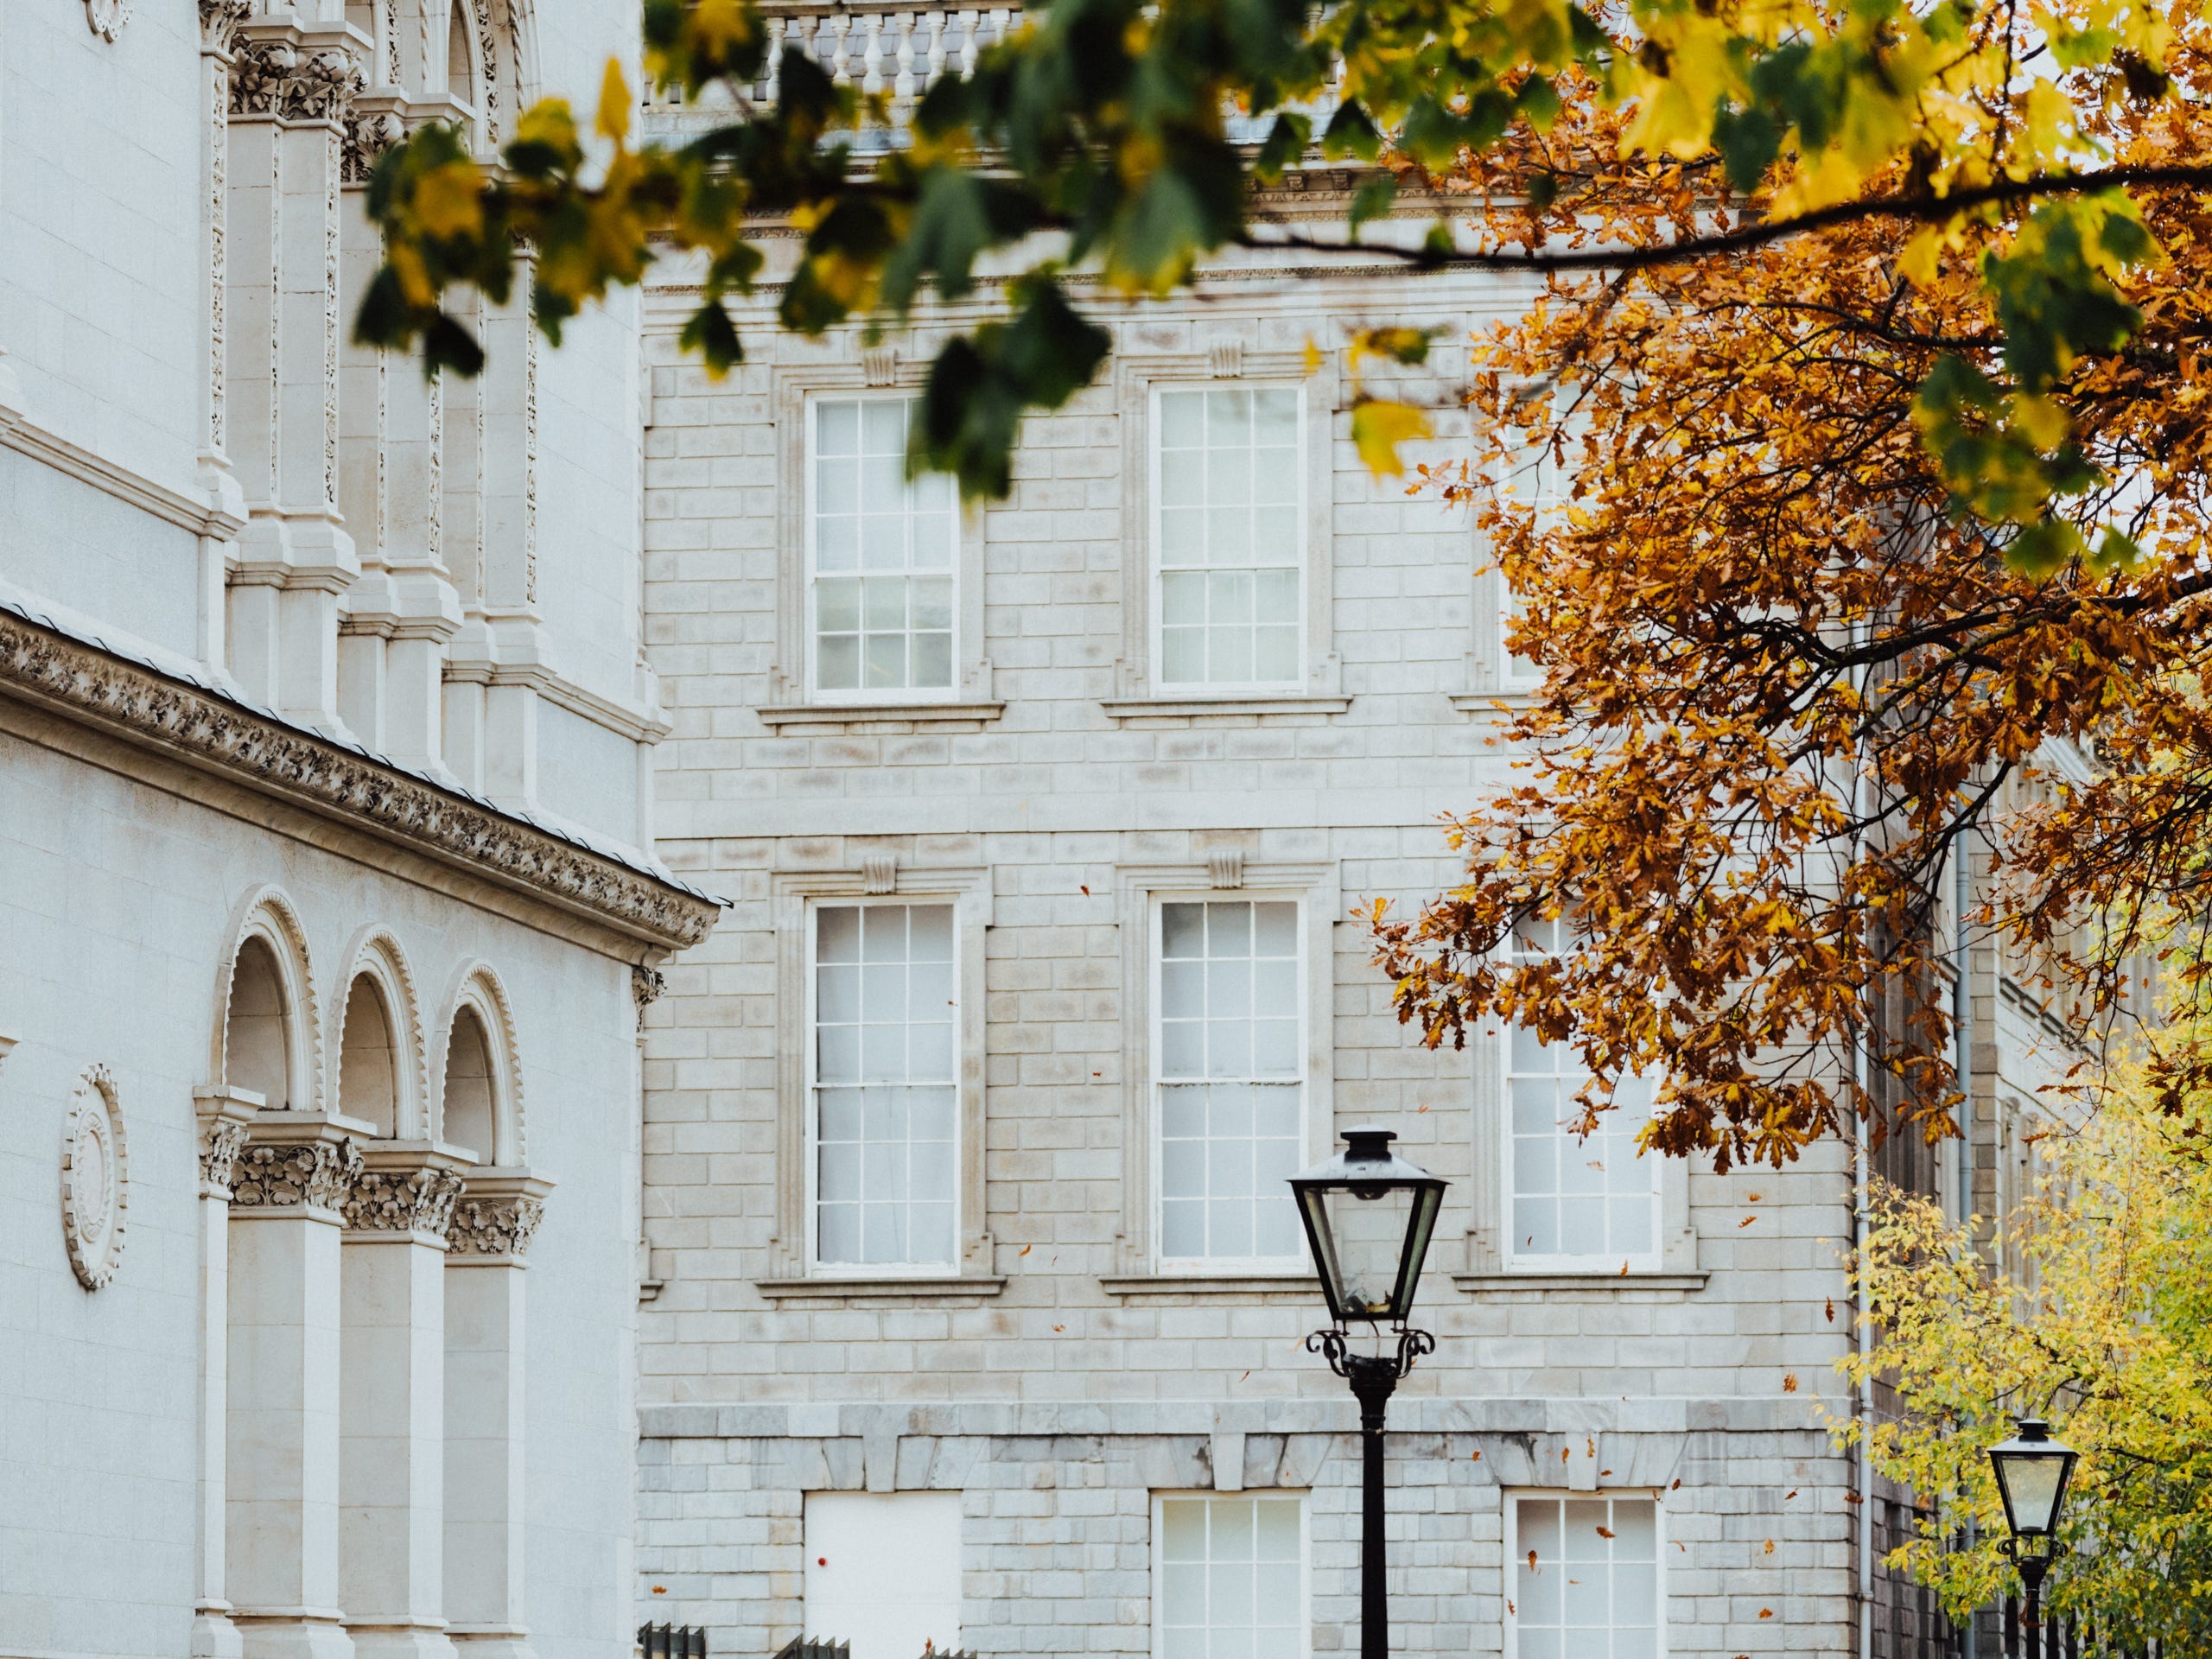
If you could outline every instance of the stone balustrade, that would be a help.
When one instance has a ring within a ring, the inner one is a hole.
[[[813,4],[771,7],[767,17],[771,46],[765,71],[747,91],[754,104],[772,104],[780,93],[779,74],[785,49],[795,47],[828,72],[835,83],[888,99],[893,129],[859,134],[855,147],[865,152],[893,147],[916,103],[931,84],[946,73],[965,76],[973,71],[983,49],[1008,37],[1023,22],[1020,7],[933,7],[921,0],[882,0],[862,7]],[[715,88],[689,107],[676,98],[648,98],[648,119],[666,136],[680,136],[728,118],[728,96]],[[1230,112],[1230,133],[1242,142],[1258,143],[1272,123],[1273,115],[1254,118]],[[1320,123],[1336,107],[1342,65],[1323,97],[1299,107]]]

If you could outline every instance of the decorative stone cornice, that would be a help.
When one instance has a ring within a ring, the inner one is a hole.
[[[325,122],[343,124],[353,98],[365,88],[360,67],[352,54],[336,47],[305,50],[282,37],[247,38],[238,41],[232,69],[230,112],[234,116],[300,123]]]
[[[0,695],[19,695],[316,811],[360,825],[664,947],[683,949],[703,939],[717,916],[714,901],[461,794],[409,774],[226,697],[88,645],[0,606]]]
[[[219,1120],[208,1127],[201,1140],[200,1155],[203,1189],[230,1195],[233,1185],[237,1164],[248,1142],[248,1131],[244,1124]]]
[[[448,1252],[453,1255],[521,1259],[526,1255],[529,1243],[543,1217],[544,1206],[543,1198],[522,1194],[477,1198],[465,1197],[454,1206],[448,1238]]]
[[[266,1142],[249,1144],[238,1159],[232,1182],[233,1209],[252,1210],[307,1207],[341,1212],[365,1166],[360,1149],[351,1139],[293,1143]]]
[[[238,29],[252,13],[251,0],[198,0],[202,53],[227,56],[234,50]]]
[[[455,1203],[465,1187],[461,1178],[444,1167],[424,1166],[412,1169],[368,1169],[359,1176],[340,1210],[348,1228],[364,1231],[421,1233],[444,1238],[453,1220]]]

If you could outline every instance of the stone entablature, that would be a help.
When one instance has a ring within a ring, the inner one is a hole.
[[[128,741],[169,753],[255,788],[421,847],[658,946],[682,949],[704,938],[718,912],[707,896],[631,868],[461,793],[398,771],[213,691],[196,687],[75,639],[0,606],[0,691],[14,693],[115,731]]]

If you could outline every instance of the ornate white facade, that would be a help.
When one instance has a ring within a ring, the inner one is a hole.
[[[73,1],[0,9],[0,1652],[11,1657],[616,1655],[631,1645],[639,1009],[667,956],[704,936],[716,906],[652,858],[650,745],[665,728],[640,652],[636,328],[621,305],[581,321],[574,351],[539,356],[520,315],[481,317],[496,362],[482,383],[446,386],[348,343],[350,315],[377,254],[357,200],[374,152],[416,121],[464,120],[486,150],[547,74],[567,85],[636,41],[633,14],[581,1],[394,0],[253,10],[242,0]]]

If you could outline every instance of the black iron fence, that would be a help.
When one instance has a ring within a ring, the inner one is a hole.
[[[677,1626],[665,1623],[656,1624],[648,1623],[640,1626],[638,1632],[638,1650],[645,1659],[707,1659],[708,1651],[705,1629],[694,1626]]]

